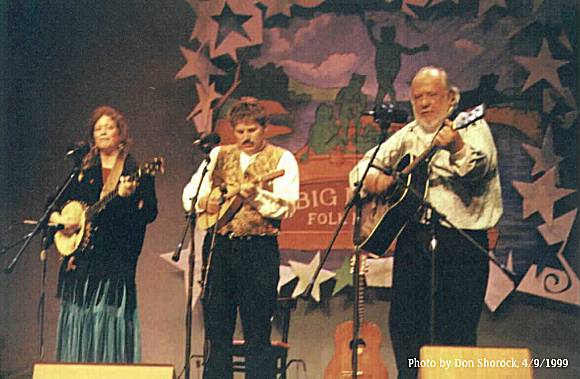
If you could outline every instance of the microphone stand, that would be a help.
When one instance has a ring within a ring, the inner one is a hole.
[[[77,164],[73,169],[64,183],[60,188],[57,194],[51,202],[46,208],[42,216],[37,220],[34,229],[22,239],[23,244],[10,263],[4,270],[5,274],[11,274],[24,251],[28,246],[35,235],[41,230],[47,227],[48,222],[50,215],[54,210],[58,202],[73,180],[80,171],[80,167]],[[15,246],[14,244],[8,248]],[[1,252],[5,254],[5,251]]]
[[[196,215],[195,208],[201,187],[204,179],[208,171],[208,166],[210,162],[210,158],[208,154],[202,163],[204,165],[202,173],[193,198],[191,200],[191,210],[187,214],[185,224],[180,241],[177,246],[174,253],[171,258],[175,262],[179,261],[184,241],[188,231],[191,227],[191,246],[188,261],[188,281],[185,323],[186,330],[185,343],[185,361],[183,370],[185,379],[190,379],[191,344],[192,332],[192,316],[193,294],[194,279],[195,259],[195,229]]]
[[[436,230],[437,225],[445,224],[454,230],[478,250],[486,256],[487,260],[492,262],[504,272],[511,281],[515,283],[516,274],[499,261],[490,251],[482,246],[467,233],[448,220],[446,216],[440,212],[416,190],[411,183],[407,184],[407,182],[403,179],[406,175],[413,174],[414,169],[405,174],[389,168],[383,168],[371,164],[371,166],[394,178],[397,185],[404,187],[418,201],[419,207],[417,214],[426,214],[429,233],[429,239],[428,250],[431,260],[430,320],[430,343],[435,344],[435,301],[437,290],[437,278],[436,253],[438,245]],[[434,154],[434,150],[423,164],[428,165]]]
[[[67,189],[80,172],[80,160],[79,158],[64,183],[62,184],[57,193],[46,208],[42,216],[36,221],[35,226],[31,232],[26,235],[17,243],[3,249],[0,253],[0,255],[5,253],[9,249],[16,246],[20,243],[23,244],[10,263],[4,270],[5,274],[11,274],[23,253],[31,242],[34,236],[42,230],[41,250],[40,254],[41,266],[41,275],[39,301],[37,309],[37,320],[40,329],[39,340],[39,358],[41,361],[44,357],[44,333],[46,286],[46,280],[47,264],[46,251],[52,242],[51,233],[49,230],[48,221],[51,214]]]
[[[377,146],[374,150],[369,161],[362,175],[357,182],[351,198],[347,205],[330,242],[322,257],[320,262],[302,297],[306,298],[310,297],[315,282],[329,256],[335,242],[346,221],[351,209],[355,206],[355,222],[353,230],[353,240],[355,248],[354,252],[355,260],[353,271],[353,287],[357,290],[360,283],[360,278],[359,274],[360,270],[360,230],[362,210],[361,203],[362,199],[360,195],[365,180],[382,145],[387,139],[387,131],[392,121],[378,118],[374,120],[379,123],[381,130],[380,140]],[[358,347],[360,327],[359,310],[358,299],[355,299],[353,307],[353,333],[351,347],[351,353],[352,379],[357,379],[358,375]]]

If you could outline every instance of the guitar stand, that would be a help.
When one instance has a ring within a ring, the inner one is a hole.
[[[310,282],[301,296],[305,299],[309,298],[315,282],[330,254],[338,236],[342,229],[352,208],[355,207],[355,222],[353,230],[353,240],[355,248],[354,252],[355,260],[353,272],[353,287],[358,288],[360,279],[359,275],[360,263],[360,223],[362,210],[361,206],[361,193],[364,181],[371,167],[375,167],[373,163],[383,143],[387,140],[387,136],[386,132],[391,124],[391,120],[387,120],[375,118],[375,121],[379,123],[382,132],[380,140],[371,157],[362,175],[357,182],[350,201],[346,204],[345,209],[328,246],[324,253],[318,266],[316,269]],[[351,364],[352,379],[357,379],[358,375],[358,365],[357,342],[359,339],[359,332],[360,326],[358,301],[354,301],[353,312],[353,328]]]

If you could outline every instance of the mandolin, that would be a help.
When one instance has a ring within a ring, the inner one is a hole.
[[[79,226],[77,230],[71,234],[66,234],[61,229],[55,233],[54,242],[59,253],[64,256],[69,256],[73,254],[88,250],[92,247],[92,236],[98,228],[94,223],[95,218],[100,212],[104,210],[109,203],[118,196],[117,190],[118,184],[115,188],[94,204],[89,206],[83,202],[74,200],[67,202],[60,212],[61,216],[68,219],[77,220]],[[153,161],[142,164],[135,173],[129,175],[129,180],[138,180],[143,176],[154,176],[158,173],[163,173],[165,168],[163,157],[155,157]]]
[[[367,256],[361,253],[360,260],[360,267],[358,271],[359,279],[357,288],[355,288],[358,307],[357,315],[359,328],[357,341],[353,342],[353,330],[355,323],[352,321],[347,321],[340,324],[335,328],[334,341],[335,351],[331,359],[324,372],[324,379],[347,379],[353,377],[352,364],[352,349],[355,348],[357,355],[357,369],[356,378],[365,379],[388,379],[388,373],[387,368],[380,356],[380,350],[382,338],[382,334],[380,328],[375,324],[364,320],[364,313],[365,273],[367,270]]]
[[[244,199],[239,193],[239,188],[224,194],[224,201],[221,205],[218,213],[210,214],[206,212],[199,214],[197,221],[198,223],[198,228],[205,230],[212,228],[217,223],[217,228],[219,229],[228,223],[242,207]],[[266,183],[284,175],[286,170],[280,169],[271,172],[254,179],[251,181],[256,185]],[[209,198],[218,198],[222,196],[220,186],[215,186],[210,193]]]
[[[421,207],[421,200],[415,196],[409,188],[411,188],[422,197],[426,195],[428,184],[428,167],[426,163],[435,150],[435,146],[431,145],[423,153],[416,157],[408,153],[396,164],[396,171],[400,173],[405,185],[398,183],[386,194],[367,196],[362,202],[361,231],[360,241],[355,241],[363,250],[380,255],[384,254],[387,249],[403,230],[407,224],[417,213]],[[454,121],[454,129],[459,130],[467,127],[483,117],[484,113],[484,107],[482,103],[469,112],[460,114]]]

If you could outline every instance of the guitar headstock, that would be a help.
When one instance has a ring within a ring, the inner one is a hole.
[[[165,171],[165,162],[163,157],[155,157],[152,161],[148,162],[145,163],[140,166],[139,172],[141,175],[144,174],[151,176],[154,176],[159,173],[163,174]]]
[[[468,112],[464,112],[460,114],[455,118],[454,123],[454,130],[458,130],[466,127],[470,125],[480,119],[484,117],[485,108],[484,104],[480,104]]]

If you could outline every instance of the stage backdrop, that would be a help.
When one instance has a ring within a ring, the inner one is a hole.
[[[163,154],[168,171],[157,179],[160,216],[149,228],[138,271],[138,280],[145,361],[183,365],[184,305],[186,282],[185,262],[192,248],[186,247],[178,264],[169,261],[185,223],[180,203],[182,189],[201,160],[203,154],[190,144],[199,133],[214,131],[228,144],[233,136],[225,116],[231,104],[242,96],[258,97],[269,113],[268,138],[293,152],[300,164],[301,192],[297,215],[284,223],[280,240],[283,251],[280,292],[295,297],[303,292],[341,219],[348,196],[346,175],[361,155],[376,143],[381,128],[362,112],[387,101],[409,112],[409,83],[417,69],[428,64],[444,67],[462,92],[459,109],[469,109],[483,102],[499,153],[505,215],[492,235],[494,255],[518,274],[514,284],[493,264],[486,302],[491,313],[483,316],[480,343],[531,347],[536,356],[551,354],[556,358],[577,358],[579,287],[578,275],[577,198],[578,179],[578,3],[564,0],[405,0],[363,1],[329,0],[243,0],[171,1],[161,3],[145,1],[77,2],[54,1],[44,4],[11,0],[2,4],[3,40],[1,47],[7,90],[2,98],[2,204],[0,244],[8,247],[32,229],[21,221],[41,217],[46,199],[65,178],[72,163],[62,159],[68,143],[87,138],[87,120],[92,108],[107,103],[125,111],[135,142],[134,153],[141,161]],[[310,376],[319,378],[332,353],[331,335],[337,323],[350,318],[351,290],[348,262],[352,249],[352,213],[342,230],[309,300],[301,300],[292,320],[293,356],[306,359]],[[0,372],[16,372],[38,358],[40,328],[36,316],[41,274],[36,238],[10,274],[0,279]],[[369,318],[383,328],[383,354],[394,371],[386,319],[393,257],[370,260],[367,276],[370,297]],[[52,360],[58,304],[54,298],[58,256],[52,248],[48,263],[43,359]],[[201,322],[198,306],[194,306],[194,353],[201,353]],[[3,268],[10,263],[18,246],[0,256]],[[578,362],[568,369],[557,374],[578,374]],[[513,328],[522,316],[528,329]],[[388,134],[402,125],[392,124]],[[547,368],[539,374],[553,375]]]

